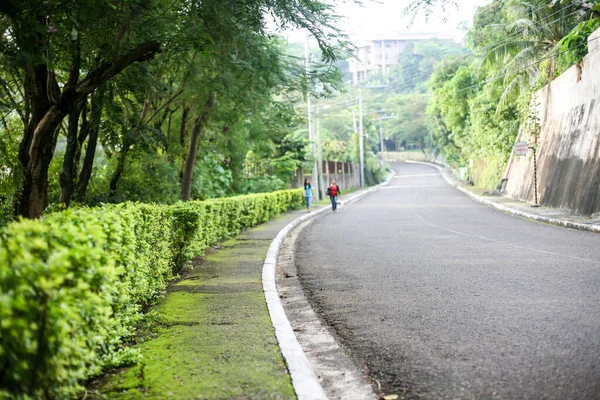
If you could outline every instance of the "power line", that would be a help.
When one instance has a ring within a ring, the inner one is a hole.
[[[554,57],[556,57],[569,52],[573,49],[569,49],[555,54],[550,54],[514,72],[517,74],[524,71],[532,66],[540,64],[542,62]],[[456,91],[456,93],[459,93],[481,85],[486,84],[505,77],[507,74],[499,74],[494,77],[490,78],[486,80],[470,86]],[[574,47],[575,48],[583,47],[592,41],[600,39],[600,38],[594,38],[585,43],[581,43],[581,44]]]
[[[496,42],[462,56],[447,65],[442,67],[442,70],[446,70],[451,67],[457,65],[472,56],[483,53],[492,48],[498,48],[509,43],[513,37],[529,29],[539,31],[562,19],[578,13],[580,9],[575,10],[566,15],[545,24],[542,24],[542,22],[549,19],[555,15],[564,11],[571,7],[575,6],[577,4],[572,3],[549,15],[543,18],[534,24],[520,29],[502,40]],[[426,77],[432,74],[435,70],[435,66],[417,74],[409,76],[407,77],[415,79],[404,79],[400,82],[396,82],[393,84],[388,86],[389,89],[396,90],[409,83],[414,84],[424,81]],[[538,11],[547,6],[545,6],[535,10]],[[420,78],[419,82],[416,78]]]
[[[431,75],[435,70],[435,66],[418,74],[408,76],[409,79],[404,79],[389,86],[389,89],[396,90],[402,88],[403,85],[410,84],[415,84],[420,83],[426,81],[426,77]],[[469,55],[465,56],[458,60],[445,66],[442,66],[441,71],[446,70],[451,67],[460,63],[464,59],[477,53],[470,53]],[[560,20],[560,18],[542,26],[535,31],[540,31],[545,27],[550,25]],[[503,45],[508,44],[508,42],[499,42],[497,48]],[[574,14],[574,12],[566,16]]]
[[[572,3],[564,7],[549,15],[534,23],[533,25],[525,27],[509,35],[509,36],[498,42],[488,45],[480,50],[484,51],[488,50],[494,47],[497,47],[503,44],[506,44],[510,42],[512,37],[524,32],[530,28],[540,25],[540,27],[546,27],[567,17],[579,12],[579,9],[548,23],[541,25],[541,23],[557,14],[567,10],[569,8],[578,5],[574,3]],[[543,6],[535,10],[539,11],[544,8],[547,8],[547,6]],[[541,29],[536,29],[537,32]]]
[[[529,64],[514,72],[515,75],[526,70],[534,65],[538,65],[543,62],[551,58],[556,57],[569,52],[573,50],[573,48],[561,52],[554,52],[545,56],[538,60]],[[507,75],[505,74],[498,74],[493,77],[469,86],[465,88],[456,91],[456,93],[460,93],[468,90],[494,81],[505,77]],[[589,43],[600,38],[595,38],[583,43],[582,43],[574,47],[577,48],[585,46]],[[337,103],[341,105],[347,103],[351,103],[356,102],[356,100],[343,103]],[[385,119],[389,119],[380,117],[375,120]],[[377,113],[383,113],[381,111]]]
[[[573,50],[573,48],[560,52],[556,52],[547,55],[536,61],[529,64],[514,72],[514,75],[524,71],[533,66],[541,63],[547,60],[561,55],[569,52]],[[504,78],[507,74],[498,74],[493,77],[461,89],[458,90],[454,93],[460,93],[479,86],[484,85],[497,80]],[[600,39],[600,38],[595,38],[588,41],[580,44],[574,47],[575,48],[583,47],[587,45],[591,42]]]
[[[344,102],[334,104],[330,104],[318,105],[320,107],[330,109],[328,108],[346,107],[358,104],[358,99],[353,99],[355,100],[351,100]]]
[[[321,104],[311,105],[311,109],[313,110],[318,108],[325,109],[326,106],[327,110],[331,108],[346,107],[358,104],[358,99],[353,99],[355,100],[350,100],[343,102],[331,104]]]

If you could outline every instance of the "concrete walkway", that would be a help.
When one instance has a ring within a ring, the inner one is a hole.
[[[275,220],[248,230],[235,237],[220,244],[209,254],[201,259],[194,269],[169,287],[166,297],[155,310],[155,320],[139,334],[133,347],[141,352],[143,361],[132,367],[118,369],[88,385],[87,398],[163,399],[291,399],[296,398],[287,367],[280,351],[266,305],[261,278],[263,265],[268,249],[278,232],[290,222],[307,213],[299,210],[281,216]]]

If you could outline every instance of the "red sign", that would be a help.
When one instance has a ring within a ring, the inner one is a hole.
[[[529,149],[529,147],[528,143],[523,141],[520,141],[516,143],[514,147],[515,154],[520,155],[526,155]]]

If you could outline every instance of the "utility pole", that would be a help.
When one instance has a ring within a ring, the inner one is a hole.
[[[363,140],[364,136],[363,127],[363,117],[362,90],[362,86],[359,82],[359,140],[360,162],[360,187],[363,188],[365,184],[364,173],[364,144]]]
[[[379,131],[380,141],[381,161],[381,169],[385,171],[385,151],[384,147],[383,130],[383,126],[381,118],[379,121]]]
[[[392,119],[396,119],[399,117],[395,116],[382,116],[375,119],[380,122],[379,123],[380,148],[381,154],[381,168],[385,170],[385,150],[384,143],[383,126],[382,121],[385,120]]]
[[[363,84],[359,83],[359,134],[360,162],[360,184],[361,188],[365,186],[364,167],[364,138],[363,113],[363,106],[362,85]],[[367,86],[367,88],[384,88],[388,85],[378,85],[376,86]],[[380,130],[380,136],[381,134],[381,128]],[[382,143],[382,149],[383,147],[383,141]]]
[[[305,68],[307,88],[307,104],[309,139],[310,143],[311,155],[313,159],[313,165],[311,179],[311,185],[316,188],[316,194],[319,195],[318,170],[316,150],[312,117],[311,101],[310,94],[310,57],[308,35],[306,35],[305,38],[304,48],[305,52]]]
[[[353,128],[355,136],[359,134],[357,125],[357,121],[356,114],[355,110],[352,110]],[[359,171],[359,186],[360,184],[360,178],[362,177],[362,173],[363,172]],[[360,143],[360,138],[359,141]]]
[[[319,199],[323,199],[325,197],[324,188],[323,176],[322,169],[322,147],[321,140],[320,117],[320,108],[317,104],[316,117],[316,134],[317,150],[317,154],[318,170],[317,168],[318,176],[318,186],[319,192],[318,191]]]

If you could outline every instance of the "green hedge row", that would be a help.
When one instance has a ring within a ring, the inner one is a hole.
[[[168,282],[197,255],[201,255],[207,247],[244,229],[269,220],[275,215],[301,205],[303,199],[301,189],[197,202],[193,201],[169,206],[130,203],[72,210],[53,214],[40,220],[25,220],[10,224],[0,231],[0,398],[33,398],[64,399],[76,397],[82,390],[81,382],[99,373],[105,368],[137,362],[139,355],[125,345],[132,337],[146,310],[164,295]]]

